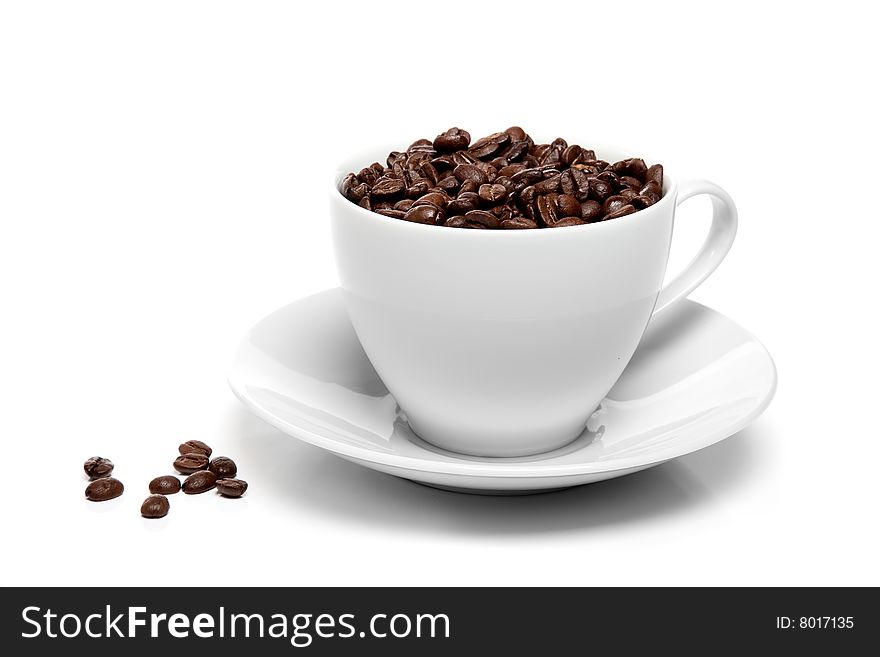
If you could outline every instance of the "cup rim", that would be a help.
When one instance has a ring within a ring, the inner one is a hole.
[[[400,147],[392,145],[387,147],[374,147],[362,150],[359,154],[347,157],[337,165],[332,182],[331,195],[351,207],[354,211],[365,219],[376,223],[380,226],[391,226],[398,223],[400,230],[421,230],[434,231],[441,229],[443,233],[462,234],[459,239],[485,239],[476,236],[481,236],[493,234],[511,236],[507,238],[493,237],[489,239],[525,239],[527,235],[534,239],[533,233],[571,235],[570,231],[574,231],[590,229],[591,232],[613,230],[615,226],[622,227],[635,221],[646,220],[674,202],[677,194],[677,182],[674,177],[668,176],[664,167],[662,197],[657,203],[628,215],[607,221],[601,221],[583,225],[567,226],[550,229],[490,230],[478,230],[454,229],[444,226],[417,223],[386,216],[361,207],[344,196],[341,191],[341,184],[344,177],[353,171],[349,162],[366,162],[360,167],[369,166],[370,162],[384,161],[388,154]],[[601,157],[602,151],[614,151],[624,154],[633,153],[632,149],[616,147],[612,145],[594,142],[583,142],[592,144],[591,148]],[[634,155],[624,155],[624,157],[643,157]],[[552,239],[549,237],[537,237],[537,239]],[[376,153],[382,153],[377,159]]]

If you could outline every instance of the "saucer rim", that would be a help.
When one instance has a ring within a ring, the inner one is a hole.
[[[237,381],[236,373],[239,356],[247,345],[253,329],[287,308],[308,298],[333,291],[340,288],[329,288],[284,305],[257,321],[239,342],[227,373],[227,382],[234,395],[256,416],[288,435],[337,455],[408,471],[460,476],[510,478],[548,478],[609,473],[617,471],[652,467],[673,459],[702,450],[738,433],[763,413],[775,397],[778,381],[778,371],[771,355],[761,341],[731,318],[703,304],[684,298],[678,303],[688,303],[720,316],[737,327],[760,347],[767,360],[772,376],[771,382],[763,396],[748,413],[731,425],[705,435],[701,440],[691,440],[684,443],[673,443],[668,451],[659,450],[653,454],[614,458],[603,462],[592,461],[580,463],[550,464],[544,462],[519,461],[515,463],[497,463],[468,461],[437,461],[375,450],[361,446],[343,443],[282,419],[266,410],[246,393],[246,386]]]

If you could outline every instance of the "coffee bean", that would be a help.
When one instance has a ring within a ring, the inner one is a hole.
[[[467,131],[454,127],[437,136],[433,142],[433,148],[440,152],[450,152],[465,149],[470,145],[471,136]]]
[[[647,169],[645,176],[646,182],[654,182],[662,191],[663,179],[663,166],[660,164],[655,164]]]
[[[158,494],[153,494],[146,498],[141,507],[141,515],[145,518],[160,518],[166,516],[169,510],[170,505],[168,500],[164,495]]]
[[[446,211],[451,214],[463,214],[471,210],[479,208],[480,198],[477,193],[469,192],[461,192],[457,198],[449,202],[447,206]]]
[[[210,461],[208,468],[210,471],[217,475],[218,478],[234,478],[237,473],[237,467],[233,460],[227,457],[220,456],[215,458]]]
[[[644,179],[647,172],[647,167],[643,159],[639,158],[632,158],[617,162],[612,165],[612,170],[619,176],[628,176],[640,179]]]
[[[595,200],[588,200],[581,203],[581,217],[588,223],[600,220],[604,214],[602,208],[602,204]]]
[[[433,205],[440,209],[445,208],[450,200],[448,196],[440,192],[430,192],[417,199],[412,206],[416,206],[428,204]]]
[[[235,498],[239,498],[246,492],[248,485],[246,481],[233,478],[225,478],[217,480],[216,485],[218,492],[225,497]]]
[[[558,137],[548,144],[537,144],[519,125],[472,141],[468,132],[454,126],[432,139],[415,140],[405,151],[390,151],[383,166],[377,162],[343,178],[339,191],[348,199],[366,209],[390,218],[425,224],[475,229],[515,229],[539,227],[578,225],[578,221],[589,223],[608,217],[616,218],[626,205],[641,211],[662,197],[663,167],[658,164],[648,167],[642,158],[629,158],[612,163],[597,158],[596,152]],[[487,213],[469,216],[476,211]]]
[[[600,202],[603,202],[612,194],[613,190],[612,184],[599,178],[595,178],[590,181],[590,198]]]
[[[510,219],[502,221],[500,225],[502,228],[509,229],[525,229],[538,228],[538,224],[530,219],[523,217],[514,217]]]
[[[93,501],[106,501],[122,495],[124,488],[123,484],[118,480],[112,477],[104,477],[96,479],[89,483],[85,490],[85,495],[88,500]]]
[[[564,217],[580,217],[581,213],[581,206],[576,197],[569,194],[560,194],[556,200],[556,206],[559,214]]]
[[[538,218],[542,224],[548,227],[554,225],[558,218],[554,204],[548,196],[538,196],[536,200],[536,207]]]
[[[636,212],[636,208],[632,204],[627,204],[610,213],[606,214],[602,220],[605,221],[622,217]]]
[[[628,201],[625,197],[619,195],[615,195],[607,198],[603,204],[603,211],[606,215],[614,212],[626,205],[627,205]]]
[[[178,457],[173,463],[173,467],[179,472],[183,474],[189,474],[201,470],[205,470],[208,466],[209,460],[206,455],[199,453],[189,453]]]
[[[205,455],[206,457],[210,457],[212,453],[212,448],[202,441],[194,440],[190,440],[179,445],[178,450],[181,455],[189,454],[192,453]]]
[[[83,466],[85,474],[91,479],[96,479],[109,476],[115,467],[111,460],[98,456],[94,456],[86,460]]]
[[[374,208],[373,210],[379,214],[392,218],[397,219],[403,219],[406,213],[403,211],[391,209],[378,209]]]
[[[462,164],[457,166],[453,171],[454,176],[459,180],[463,182],[470,181],[479,185],[488,182],[488,177],[480,168],[473,164]]]
[[[510,140],[510,135],[505,132],[499,132],[477,140],[472,144],[468,151],[472,156],[479,159],[483,159],[493,154],[497,151]]]
[[[180,491],[181,485],[178,477],[170,476],[159,476],[150,481],[149,486],[150,493],[164,495],[175,494]]]
[[[465,220],[469,223],[475,223],[490,228],[497,228],[500,222],[496,216],[489,212],[481,210],[473,210],[465,213]]]
[[[549,227],[555,228],[572,226],[583,225],[586,223],[582,219],[577,217],[570,216],[568,217],[563,217],[559,219],[553,224]]]
[[[491,184],[487,183],[480,186],[478,194],[481,199],[487,203],[493,205],[497,203],[502,202],[506,199],[508,192],[504,185],[496,184]]]
[[[371,190],[371,193],[374,198],[389,198],[401,195],[405,191],[406,185],[403,180],[390,178],[386,176],[383,176],[376,181]]]
[[[216,484],[217,476],[215,473],[207,470],[202,470],[189,475],[182,484],[182,489],[185,494],[196,494],[203,493],[214,488]]]
[[[638,210],[640,210],[648,207],[654,203],[654,201],[651,197],[647,196],[640,195],[636,196],[630,200],[630,204]]]
[[[555,192],[559,192],[560,189],[561,175],[557,175],[547,178],[535,184],[534,186],[538,194],[547,194]]]
[[[416,223],[435,225],[442,223],[444,216],[443,210],[431,204],[425,204],[423,205],[415,205],[405,213],[404,220]]]
[[[620,184],[625,186],[637,192],[644,184],[638,179],[630,176],[623,176],[619,178]]]
[[[584,172],[577,169],[569,169],[560,174],[560,188],[563,193],[572,195],[580,201],[586,200],[589,194],[590,188],[589,180],[587,176]]]

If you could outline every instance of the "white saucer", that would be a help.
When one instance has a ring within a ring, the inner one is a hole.
[[[537,492],[590,483],[635,472],[712,445],[744,428],[768,406],[776,388],[776,371],[770,355],[754,337],[727,317],[696,303],[684,300],[652,322],[628,368],[591,418],[583,435],[565,447],[535,456],[511,458],[479,458],[449,453],[424,442],[409,429],[406,419],[368,361],[349,322],[339,289],[332,289],[287,305],[256,324],[238,348],[228,379],[233,391],[250,410],[282,431],[366,467],[437,487],[489,494]]]

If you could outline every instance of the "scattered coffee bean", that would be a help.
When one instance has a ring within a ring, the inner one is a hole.
[[[153,494],[146,498],[141,507],[141,515],[145,518],[160,518],[166,516],[169,510],[170,505],[167,497],[161,494]]]
[[[177,471],[183,474],[190,474],[201,470],[205,470],[208,466],[209,460],[206,455],[198,453],[189,453],[178,457],[174,462],[173,466]]]
[[[196,440],[190,440],[181,444],[178,448],[180,454],[184,455],[192,453],[205,455],[205,456],[210,457],[212,453],[212,448],[203,442]]]
[[[473,141],[467,131],[454,126],[431,140],[419,138],[404,151],[391,151],[386,160],[386,166],[376,163],[344,178],[339,189],[345,197],[364,208],[390,218],[425,224],[471,229],[523,229],[571,226],[617,218],[649,207],[662,198],[663,167],[659,164],[648,166],[642,158],[629,158],[613,163],[598,159],[594,151],[558,138],[547,144],[536,144],[522,128],[515,126]],[[199,441],[190,441],[180,447],[181,455],[200,451],[190,447]]]
[[[175,494],[179,492],[181,488],[181,483],[177,477],[168,475],[170,476],[162,476],[154,478],[149,484],[149,493],[165,495]]]
[[[96,479],[109,476],[115,467],[111,460],[98,456],[94,456],[86,460],[83,467],[86,475],[91,479]]]
[[[216,487],[220,494],[226,497],[237,498],[242,496],[248,488],[247,482],[243,480],[231,478],[224,478],[216,481]]]
[[[116,498],[122,494],[124,490],[123,484],[117,479],[110,477],[102,477],[91,482],[85,489],[85,495],[88,500],[93,501],[105,501]]]
[[[219,456],[210,461],[208,469],[215,474],[221,479],[226,478],[234,478],[237,473],[237,467],[233,460],[227,457]]]
[[[214,488],[217,480],[217,475],[211,471],[205,470],[201,470],[192,474],[186,478],[182,485],[182,489],[185,494],[198,494],[203,493]]]

